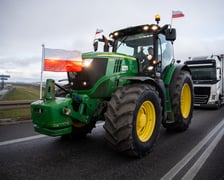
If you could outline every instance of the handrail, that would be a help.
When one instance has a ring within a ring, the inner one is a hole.
[[[7,110],[16,109],[27,108],[31,106],[29,105],[33,102],[35,101],[33,100],[18,100],[14,101],[14,100],[12,101],[0,101],[0,110]]]

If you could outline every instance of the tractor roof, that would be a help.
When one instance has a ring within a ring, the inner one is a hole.
[[[130,35],[142,33],[153,32],[159,29],[160,27],[158,25],[154,24],[148,25],[150,24],[143,24],[145,25],[140,25],[126,28],[115,31],[110,34],[110,37],[114,39],[116,39],[116,38],[128,35]]]

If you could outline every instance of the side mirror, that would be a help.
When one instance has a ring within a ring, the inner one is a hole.
[[[93,43],[94,51],[96,51],[98,50],[98,41],[96,41]]]
[[[175,61],[179,64],[180,62],[181,64],[181,60],[180,60]]]
[[[166,29],[165,32],[166,40],[171,41],[175,41],[176,39],[176,29],[172,28],[170,29]]]

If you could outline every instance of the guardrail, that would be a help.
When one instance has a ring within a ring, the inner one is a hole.
[[[0,101],[0,110],[5,110],[18,109],[25,108],[29,108],[31,103],[35,101],[33,100],[19,100],[15,101]]]

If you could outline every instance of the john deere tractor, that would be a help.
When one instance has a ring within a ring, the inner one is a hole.
[[[130,155],[142,157],[151,151],[159,135],[161,123],[167,130],[178,131],[184,131],[188,128],[192,118],[193,104],[193,88],[190,70],[183,64],[177,64],[173,57],[173,49],[172,45],[176,37],[176,30],[168,25],[160,26],[159,23],[160,18],[157,14],[155,24],[146,24],[127,28],[115,31],[110,34],[110,40],[105,37],[95,40],[94,47],[95,51],[82,54],[82,72],[68,72],[68,80],[69,84],[64,87],[59,86],[54,80],[50,79],[47,80],[43,99],[37,101],[31,104],[32,117],[34,128],[37,132],[51,136],[68,136],[76,138],[84,136],[92,131],[97,121],[104,121],[105,137],[106,141],[117,151]],[[104,52],[98,52],[98,42],[103,42],[104,48]],[[59,93],[61,97],[55,96],[55,86],[59,87],[63,93]],[[152,50],[152,54],[148,54],[148,49]]]

